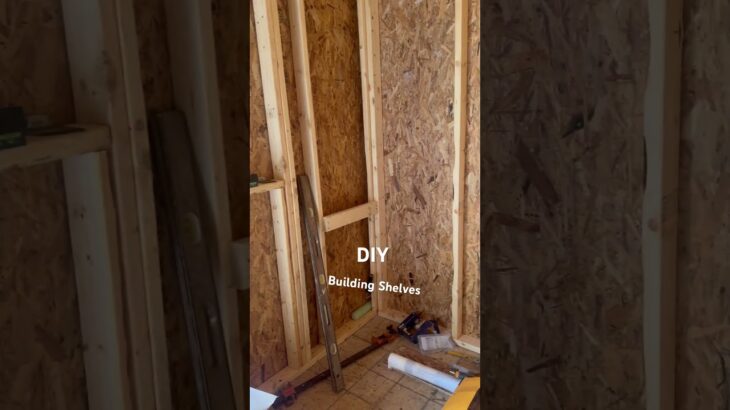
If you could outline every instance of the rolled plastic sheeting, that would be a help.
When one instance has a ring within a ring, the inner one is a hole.
[[[388,368],[397,370],[414,377],[453,393],[459,385],[460,380],[448,374],[439,371],[404,357],[394,353],[391,353],[388,358]]]

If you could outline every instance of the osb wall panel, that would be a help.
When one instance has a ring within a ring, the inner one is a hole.
[[[257,386],[287,366],[286,347],[282,315],[280,292],[276,259],[276,250],[272,225],[272,217],[269,198],[267,194],[256,194],[251,197],[250,210],[251,208],[250,221],[251,232],[250,241],[250,313],[249,317],[251,337],[250,348],[250,378],[252,386]]]
[[[730,83],[727,79],[730,59],[726,17],[730,11],[730,4],[723,1],[685,1],[685,31],[684,39],[681,153],[680,160],[679,247],[677,297],[678,360],[677,365],[677,409],[726,409],[730,402],[730,385],[727,378],[730,362],[730,298],[728,298],[730,262],[726,254],[730,246],[730,142],[727,137],[730,124],[727,114],[730,109]]]
[[[643,408],[641,225],[643,169],[643,100],[648,62],[648,4],[631,0],[580,2],[513,0],[486,1],[488,31],[484,51],[489,57],[486,82],[488,127],[486,137],[487,190],[482,194],[490,209],[489,226],[481,239],[488,242],[488,253],[482,256],[488,270],[485,300],[489,326],[482,331],[485,359],[492,364],[493,372],[487,406],[495,408],[613,408],[630,409]]]
[[[416,3],[409,1],[389,1],[380,3],[382,96],[383,100],[383,140],[385,155],[385,211],[389,251],[387,262],[388,282],[422,288],[419,296],[384,293],[386,306],[403,312],[422,311],[430,318],[438,319],[442,325],[450,326],[451,288],[453,274],[451,209],[453,198],[452,178],[453,144],[454,4],[452,0],[434,0]]]
[[[224,152],[226,167],[229,204],[233,241],[248,236],[248,219],[249,207],[248,198],[247,153],[246,146],[247,108],[246,81],[247,61],[245,51],[246,32],[248,28],[245,23],[247,2],[237,1],[237,2],[214,0],[212,4],[212,10],[219,92]]]
[[[163,0],[134,0],[134,8],[139,51],[140,67],[146,110],[154,112],[171,109],[173,105],[173,93],[170,69],[169,53],[167,47],[167,30]]]
[[[362,120],[362,98],[360,82],[359,40],[356,2],[335,0],[305,0],[308,44],[314,111],[317,134],[319,167],[324,216],[368,202],[367,201],[367,173],[365,164],[364,135]],[[368,245],[367,223],[358,223],[327,234],[326,238],[328,274],[336,276],[367,279],[369,272],[369,264],[357,264],[356,259],[356,247]],[[330,287],[330,297],[335,325],[339,326],[349,320],[350,314],[367,300],[368,295],[364,290]]]
[[[0,409],[87,409],[81,337],[75,281],[68,228],[63,178],[59,164],[49,164],[31,168],[3,171],[0,177],[0,295]],[[30,113],[46,114],[53,123],[66,123],[74,120],[73,106],[60,3],[56,0],[25,1],[13,0],[0,6],[0,106],[20,105]]]
[[[353,207],[367,202],[367,175],[365,163],[364,138],[362,120],[362,97],[360,83],[359,41],[356,2],[336,0],[305,0],[306,19],[315,120],[317,130],[319,163],[322,190],[323,210],[325,215]],[[342,248],[349,253],[353,250]]]
[[[273,169],[268,138],[265,107],[264,101],[256,34],[252,12],[249,19],[249,54],[250,58],[249,63],[249,118],[250,142],[249,147],[250,173],[265,178],[273,178]]]
[[[463,333],[468,335],[479,336],[480,332],[479,302],[480,284],[479,264],[480,260],[480,162],[480,66],[479,59],[480,29],[479,14],[480,1],[472,0],[469,5],[468,57],[467,116],[466,150],[464,220],[464,240],[465,260],[463,291]]]
[[[369,272],[369,263],[357,263],[357,247],[369,247],[368,224],[366,219],[326,233],[327,257],[327,265],[328,275],[340,278],[349,278],[353,280],[359,279],[364,282],[368,282]],[[336,328],[350,320],[353,312],[369,300],[369,294],[366,290],[353,288],[329,286],[329,297],[333,320]],[[344,243],[348,246],[339,246]]]

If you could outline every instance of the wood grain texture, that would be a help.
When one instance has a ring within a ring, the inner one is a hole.
[[[367,283],[370,271],[368,263],[357,263],[357,247],[369,247],[368,226],[366,219],[357,222],[326,233],[325,236],[327,245],[327,275],[341,278],[359,279]],[[367,290],[334,286],[329,286],[329,299],[331,307],[332,316],[336,331],[351,319],[351,314],[358,308],[367,302],[369,295]]]
[[[42,410],[87,408],[86,387],[74,269],[72,260],[63,179],[60,164],[52,163],[29,168],[4,171],[0,175],[0,272],[0,336],[3,341],[0,351],[0,408],[30,408]],[[75,120],[63,28],[62,13],[59,0],[26,1],[15,0],[3,5],[0,21],[0,106],[21,105],[28,113],[45,113],[53,123],[67,123]]]
[[[317,130],[317,146],[320,176],[323,214],[327,215],[353,207],[367,202],[367,175],[365,163],[361,99],[357,9],[356,3],[331,0],[305,0],[306,22],[314,114]],[[368,264],[358,264],[355,260],[357,247],[368,245],[368,224],[357,223],[326,234],[327,259],[326,263],[328,275],[366,279],[369,274]],[[330,301],[336,328],[349,320],[351,313],[366,302],[368,296],[364,290],[330,287]]]
[[[400,283],[421,288],[421,296],[382,293],[386,309],[393,308],[403,312],[422,311],[447,327],[450,325],[452,271],[452,225],[451,208],[453,197],[452,172],[453,158],[454,32],[454,2],[449,0],[414,3],[407,1],[389,1],[380,3],[381,62],[383,107],[383,142],[385,154],[385,209],[387,232],[387,243],[390,249],[387,261],[387,280],[394,284]]]
[[[497,408],[643,408],[641,219],[643,188],[643,102],[648,64],[648,18],[646,2],[624,1],[571,2],[549,1],[544,2],[491,0],[484,3],[489,30],[482,52],[487,53],[489,65],[485,66],[488,126],[486,133],[487,192],[481,192],[491,214],[481,241],[488,241],[488,253],[481,257],[487,267],[485,301],[489,327],[480,331],[487,344],[482,353],[499,376],[485,406]]]
[[[357,10],[355,2],[346,2],[334,0],[305,0],[307,32],[315,118],[317,126],[318,148],[323,206],[323,214],[326,215],[356,206],[367,202],[367,185],[363,136],[358,37]]]
[[[251,386],[257,386],[287,366],[287,354],[285,337],[282,322],[282,311],[272,219],[269,194],[251,196],[251,210],[250,219],[251,225],[250,248],[250,330],[251,334],[249,352],[250,362],[249,367]]]
[[[730,144],[727,135],[730,125],[727,113],[730,108],[730,82],[726,74],[730,66],[726,20],[722,17],[730,11],[730,5],[722,1],[685,0],[684,12],[683,81],[680,152],[678,263],[677,280],[677,350],[676,409],[709,408],[726,409],[730,404],[730,386],[724,377],[730,370],[730,320],[728,316],[730,279],[727,273],[730,267],[727,251],[730,246]]]
[[[467,70],[467,116],[465,170],[464,224],[464,261],[462,325],[462,334],[480,337],[480,318],[478,313],[480,304],[480,273],[479,269],[480,257],[480,234],[479,230],[480,212],[480,129],[480,65],[479,61],[480,31],[480,0],[471,0],[469,6],[468,51]]]

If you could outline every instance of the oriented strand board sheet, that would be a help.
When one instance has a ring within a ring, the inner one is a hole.
[[[367,175],[365,162],[364,139],[362,120],[362,102],[359,51],[359,40],[356,2],[336,0],[305,0],[306,19],[313,99],[318,142],[318,152],[324,215],[347,209],[367,202]]]
[[[270,203],[268,194],[257,194],[251,196],[251,204],[250,224],[251,228],[250,245],[250,335],[250,382],[253,387],[257,386],[287,366],[287,359],[276,255]]]
[[[233,2],[214,0],[212,4],[217,73],[218,79],[222,129],[227,176],[229,204],[233,241],[248,236],[249,227],[248,222],[249,207],[248,198],[248,160],[246,130],[245,125],[247,121],[247,102],[246,88],[248,84],[245,46],[247,25],[242,23],[245,19],[247,2]]]
[[[146,107],[147,111],[161,111],[173,108],[173,94],[169,55],[167,44],[167,28],[163,0],[133,0],[140,62],[140,70]]]
[[[8,170],[0,173],[0,341],[0,409],[85,409],[87,405],[81,334],[73,263],[67,221],[67,213],[62,172],[59,164],[47,164],[26,169]],[[56,0],[18,1],[3,4],[0,20],[0,106],[21,105],[29,113],[45,113],[51,121],[62,123],[73,121],[74,114],[60,2]]]
[[[249,143],[250,173],[265,178],[273,178],[273,170],[270,151],[265,108],[257,43],[253,14],[251,13],[249,20],[249,54],[250,58],[249,63],[249,121],[250,139]]]
[[[369,272],[369,263],[357,263],[357,246],[369,247],[368,224],[366,219],[326,233],[327,255],[327,265],[328,275],[338,278],[348,278],[353,281],[357,279],[364,282],[368,282]],[[351,320],[351,314],[369,300],[369,293],[363,289],[333,286],[329,286],[329,297],[335,329]]]
[[[479,49],[480,41],[479,0],[471,0],[469,5],[468,58],[467,108],[466,157],[465,171],[464,240],[465,261],[463,289],[463,333],[467,335],[480,336],[480,319],[479,315],[480,301],[480,274],[479,270],[480,256],[480,185],[480,74]]]
[[[544,2],[538,4],[530,0],[491,0],[486,2],[488,34],[482,52],[488,53],[485,88],[489,100],[483,114],[489,118],[486,140],[487,191],[481,193],[490,210],[488,227],[481,239],[488,242],[488,253],[481,256],[487,268],[485,301],[489,326],[481,331],[485,358],[498,376],[486,405],[490,408],[643,408],[641,224],[643,169],[643,101],[648,65],[648,17],[646,1]]]
[[[384,1],[380,3],[381,57],[383,111],[383,140],[385,155],[385,210],[388,243],[390,250],[386,261],[389,283],[422,288],[420,296],[384,293],[385,306],[403,312],[422,311],[430,318],[438,319],[442,325],[450,326],[452,281],[453,275],[451,206],[453,201],[452,174],[453,157],[454,33],[454,0],[432,0],[422,2],[400,1]]]
[[[730,300],[728,293],[730,286],[730,260],[727,255],[730,244],[730,142],[728,138],[730,102],[730,82],[726,74],[730,68],[730,43],[727,36],[727,16],[730,11],[730,4],[724,1],[693,1],[685,1],[685,24],[683,68],[682,121],[680,168],[677,299],[678,356],[677,361],[677,409],[704,409],[727,408],[730,397],[730,386],[726,378],[730,371]]]
[[[347,209],[367,202],[367,174],[365,162],[364,134],[362,122],[362,106],[357,9],[355,1],[327,0],[305,0],[307,35],[315,121],[317,133],[317,145],[324,216]],[[360,222],[326,234],[327,260],[328,274],[340,277],[345,276],[367,280],[370,265],[356,263],[357,246],[368,246],[368,222]],[[364,290],[330,287],[330,301],[336,328],[350,320],[351,313],[367,301],[368,295]],[[310,335],[314,345],[319,338],[317,324],[313,322],[314,294],[310,292],[308,296],[310,303]],[[295,87],[287,73],[289,100],[295,95]],[[313,290],[313,284],[308,282],[308,290]],[[310,264],[306,255],[305,264]],[[292,118],[298,114],[292,111]],[[285,68],[287,58],[285,50]],[[307,277],[312,275],[308,270]]]

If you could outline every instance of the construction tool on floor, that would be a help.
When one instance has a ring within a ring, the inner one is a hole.
[[[434,320],[428,320],[421,323],[421,316],[420,312],[413,312],[406,317],[398,326],[397,329],[398,333],[405,337],[413,343],[418,344],[418,335],[435,334],[440,334],[438,322]]]
[[[202,192],[194,166],[195,160],[184,115],[178,110],[155,115],[151,118],[155,176],[155,185],[161,194],[162,211],[157,214],[164,218],[174,251],[176,272],[179,280],[186,326],[195,376],[200,410],[234,410],[235,404],[215,284],[211,268],[211,258],[209,252],[203,213],[204,206],[201,202]]]
[[[318,214],[309,180],[306,175],[298,175],[297,180],[300,214],[304,222],[309,253],[311,260],[316,292],[316,300],[318,309],[320,326],[324,337],[324,344],[330,371],[333,391],[338,392],[344,389],[344,380],[342,374],[337,343],[335,335],[334,324],[332,319],[328,294],[327,280],[325,276],[324,265],[320,242],[317,216]]]
[[[287,385],[278,392],[279,397],[274,403],[273,408],[281,407],[282,405],[291,406],[295,401],[297,396],[309,388],[329,377],[330,373],[329,368],[316,375],[304,382],[296,386]],[[394,341],[398,338],[398,334],[389,328],[388,332],[381,335],[372,337],[370,345],[347,358],[342,361],[341,366],[343,369],[385,345]]]

